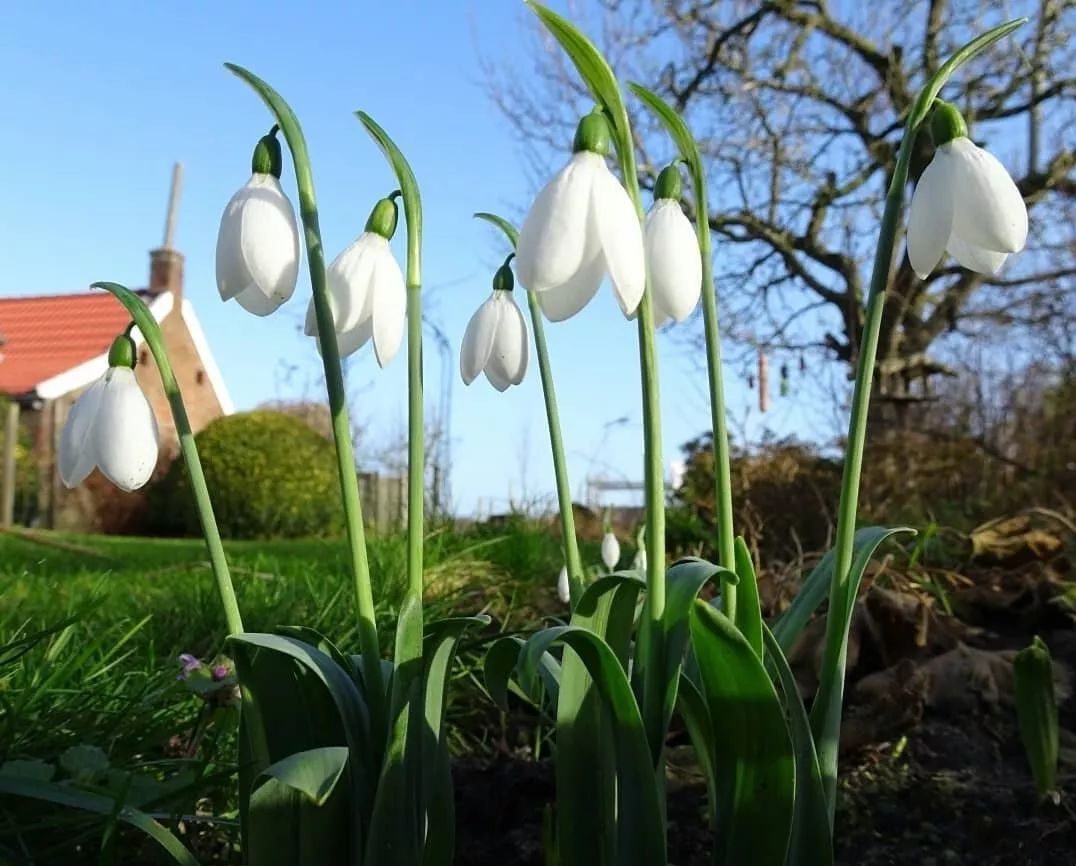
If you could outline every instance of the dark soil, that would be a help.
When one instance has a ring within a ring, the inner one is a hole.
[[[1036,795],[1012,713],[993,711],[956,718],[930,713],[903,738],[844,757],[837,825],[837,862],[843,866],[944,866],[961,863],[982,866],[1069,866],[1076,863],[1076,778],[1069,756],[1076,745],[1076,700],[1070,699],[1061,707],[1062,739],[1061,804],[1041,803]],[[491,763],[465,758],[456,763],[457,866],[544,866],[541,842],[543,810],[554,801],[553,764],[501,756]],[[695,783],[669,787],[669,860],[677,866],[709,866],[710,840],[705,824],[705,786]],[[1076,671],[1076,634],[1071,629],[1045,636],[1057,663]]]

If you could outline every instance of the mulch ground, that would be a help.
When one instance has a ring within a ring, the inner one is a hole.
[[[1063,766],[1061,804],[1038,801],[1013,716],[999,711],[953,717],[931,712],[901,738],[864,749],[843,759],[840,803],[837,818],[837,862],[843,866],[948,866],[953,863],[986,866],[1068,866],[1076,863],[1076,779],[1071,772],[1073,750],[1076,745],[1076,700],[1070,699],[1061,707]],[[501,756],[492,764],[472,759],[458,760],[455,769],[458,832],[456,864],[465,866],[545,866],[541,846],[542,810],[554,801],[553,764]],[[710,866],[710,839],[705,823],[705,787],[691,783],[671,788],[668,809],[670,862],[679,866]],[[1045,635],[1056,662],[1076,672],[1076,632],[1070,629]]]

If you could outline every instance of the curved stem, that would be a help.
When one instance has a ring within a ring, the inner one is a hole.
[[[402,608],[396,643],[396,667],[422,656],[423,614],[422,608],[425,481],[421,283],[422,206],[418,184],[408,162],[389,135],[366,113],[359,111],[357,117],[380,148],[396,174],[403,201],[407,235],[406,281],[407,295],[408,371],[408,488],[407,531],[407,598]]]
[[[180,450],[186,464],[214,576],[223,606],[229,635],[242,633],[244,628],[198,452],[179,386],[168,357],[160,327],[148,308],[138,295],[121,285],[113,282],[94,282],[92,287],[105,289],[115,296],[126,309],[146,340],[160,374],[165,394],[169,402],[180,443]]]
[[[637,655],[642,682],[641,701],[644,721],[656,768],[663,779],[662,754],[665,734],[664,713],[665,643],[663,621],[665,606],[665,502],[658,371],[651,288],[647,285],[637,312],[644,435],[644,480],[646,513],[647,589]],[[603,110],[610,125],[623,180],[641,223],[644,217],[639,187],[632,134],[628,115],[616,76],[594,44],[564,18],[533,0],[527,3],[573,61],[578,72]]]
[[[918,130],[926,118],[938,93],[955,70],[991,44],[1019,27],[1027,19],[1019,19],[999,26],[964,46],[945,63],[919,93],[907,120],[894,171],[886,197],[866,306],[866,316],[855,376],[838,514],[834,572],[830,590],[822,670],[835,670],[837,675],[824,679],[812,706],[811,721],[817,743],[832,828],[835,807],[837,753],[847,651],[847,633],[844,627],[845,613],[856,599],[847,597],[849,576],[852,563],[860,483],[870,401],[880,330],[911,155]]]
[[[735,541],[733,524],[730,452],[721,363],[721,351],[716,292],[713,274],[712,240],[708,220],[707,189],[702,159],[696,142],[683,118],[654,93],[637,84],[628,84],[630,88],[664,124],[677,145],[681,155],[674,161],[686,164],[691,175],[695,202],[696,226],[702,266],[702,289],[701,294],[707,358],[707,369],[711,399],[711,414],[715,468],[715,500],[717,515],[717,541],[719,564],[730,570],[735,570]],[[724,613],[735,622],[736,598],[736,584],[722,577],[722,600]]]
[[[574,513],[562,433],[541,308],[536,293],[528,290],[527,294],[542,387],[555,476],[564,552],[564,561],[569,575],[570,593],[573,606],[581,596],[584,589],[584,574],[575,528]],[[473,216],[487,221],[501,229],[509,240],[514,250],[518,237],[518,230],[504,219],[494,214],[479,212]]]
[[[290,107],[270,85],[243,68],[232,64],[224,64],[228,69],[242,79],[255,90],[272,112],[286,140],[292,156],[310,274],[312,292],[326,382],[348,538],[358,617],[358,635],[362,659],[362,669],[376,730],[381,730],[384,713],[384,693],[375,613],[351,430],[336,332],[327,288],[325,263],[312,173],[304,136],[298,120]]]

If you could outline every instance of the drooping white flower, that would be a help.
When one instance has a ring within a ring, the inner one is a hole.
[[[1000,161],[970,141],[963,119],[954,107],[939,100],[934,110],[932,128],[937,146],[934,157],[921,176],[912,197],[908,220],[907,245],[910,263],[919,278],[926,278],[947,251],[964,268],[991,275],[997,272],[1010,254],[1022,250],[1026,241],[1028,222],[1026,206],[1016,185]]]
[[[615,535],[611,532],[607,531],[602,538],[601,547],[601,558],[606,567],[611,570],[616,566],[620,558],[620,545]]]
[[[559,600],[564,603],[570,602],[570,586],[568,572],[566,566],[562,566],[558,576],[557,587],[557,592]]]
[[[109,357],[110,367],[76,401],[70,410],[61,435],[58,459],[59,475],[68,488],[76,487],[97,467],[116,486],[128,492],[141,488],[148,482],[156,466],[158,457],[158,429],[150,404],[137,382],[133,371],[134,349],[129,337],[123,336],[115,341]],[[131,346],[116,347],[123,340]]]
[[[247,311],[259,316],[269,315],[292,296],[296,285],[300,255],[299,235],[293,207],[279,184],[281,164],[280,145],[271,133],[260,140],[252,158],[252,177],[230,200],[221,219],[216,248],[216,279],[221,298],[226,301],[233,298]]]
[[[518,238],[516,268],[521,284],[537,293],[543,312],[552,321],[560,321],[575,315],[593,298],[604,276],[608,273],[623,314],[632,316],[643,296],[646,275],[642,231],[631,198],[609,169],[604,158],[609,151],[608,125],[600,114],[589,114],[579,123],[572,158],[538,195],[524,221]]]
[[[327,270],[327,285],[340,356],[344,357],[356,351],[372,339],[377,363],[383,368],[395,357],[401,345],[405,326],[407,298],[403,274],[388,244],[396,226],[396,204],[390,199],[382,199],[375,207],[362,234],[334,259]],[[316,338],[319,334],[314,304],[312,299],[307,310],[305,334]]]
[[[678,168],[674,163],[661,171],[655,185],[655,201],[646,218],[644,234],[647,271],[651,290],[655,325],[660,325],[670,320],[682,322],[693,312],[701,297],[702,261],[695,231],[680,206],[681,185]]]
[[[513,281],[511,269],[506,263],[496,273],[492,295],[479,308],[470,320],[464,335],[460,355],[460,369],[464,384],[469,385],[482,371],[496,389],[502,392],[512,385],[518,385],[525,376],[528,363],[529,347],[527,330],[523,317],[512,295]]]

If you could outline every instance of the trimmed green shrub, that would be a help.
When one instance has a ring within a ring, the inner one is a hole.
[[[275,411],[260,410],[218,418],[195,437],[221,534],[227,538],[289,538],[340,534],[343,529],[343,516],[333,444],[298,418]],[[160,534],[196,536],[200,529],[184,461],[177,457],[166,476],[150,491],[150,531]]]

